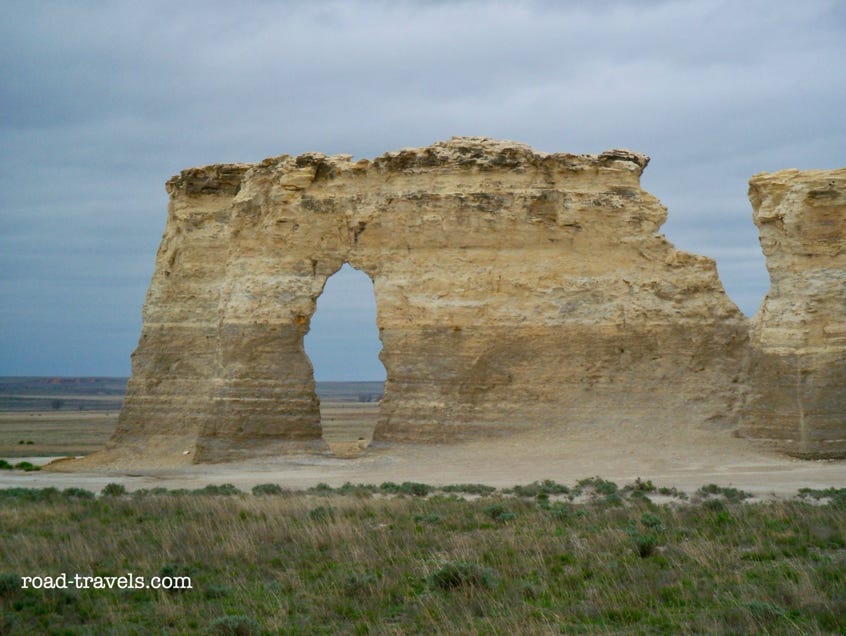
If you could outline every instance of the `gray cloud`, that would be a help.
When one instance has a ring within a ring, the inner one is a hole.
[[[745,194],[748,177],[761,170],[846,166],[842,105],[846,100],[846,7],[836,0],[731,2],[727,0],[562,2],[359,2],[20,3],[6,8],[0,30],[0,257],[0,374],[124,374],[140,328],[140,309],[165,217],[164,180],[184,167],[216,162],[256,161],[268,156],[312,150],[369,157],[398,147],[424,145],[458,134],[516,139],[547,151],[596,152],[612,147],[631,147],[653,157],[642,183],[670,209],[664,232],[678,247],[715,257],[727,290],[746,313],[753,313],[768,284]],[[349,306],[348,324],[356,324],[364,312],[346,300],[325,299],[334,316]]]

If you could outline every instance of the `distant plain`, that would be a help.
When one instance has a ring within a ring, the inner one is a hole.
[[[60,378],[38,377],[0,377],[0,458],[54,457],[86,455],[104,447],[115,428],[122,403],[127,378]],[[384,389],[383,382],[317,382],[317,393],[321,400],[322,424],[326,441],[330,443],[354,442],[360,438],[370,439],[378,411],[378,401]]]
[[[596,475],[625,483],[641,476],[691,493],[708,482],[743,488],[762,498],[792,496],[799,489],[846,485],[846,460],[799,460],[774,451],[765,444],[737,437],[729,430],[689,426],[683,419],[669,427],[643,421],[635,424],[610,421],[564,423],[554,432],[533,429],[446,445],[376,443],[369,446],[384,384],[378,383],[317,383],[323,431],[329,449],[317,454],[297,454],[221,464],[191,464],[189,455],[177,454],[177,461],[159,466],[99,465],[67,461],[38,472],[0,471],[0,487],[71,485],[97,490],[116,478],[130,490],[158,486],[181,488],[228,482],[245,489],[271,481],[293,489],[309,488],[323,482],[337,487],[347,482],[377,484],[387,481],[414,481],[434,484],[481,483],[499,487],[549,478],[568,483]],[[104,446],[117,421],[125,378],[74,379],[64,378],[0,378],[0,430],[0,457],[12,464],[25,460],[42,465],[57,457],[86,455]]]

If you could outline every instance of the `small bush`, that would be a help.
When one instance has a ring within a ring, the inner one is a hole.
[[[594,486],[598,493],[608,496],[613,495],[617,492],[617,486],[614,482],[601,480]]]
[[[586,513],[580,508],[576,508],[572,503],[554,502],[548,509],[549,515],[554,519],[560,521],[568,521],[579,517],[583,517]]]
[[[252,617],[241,615],[228,615],[214,620],[209,626],[209,633],[215,636],[254,636],[260,634],[260,627],[257,621]]]
[[[650,513],[644,513],[641,518],[641,523],[647,527],[654,531],[660,531],[664,528],[662,520],[657,515]]]
[[[401,492],[418,497],[425,497],[430,493],[431,487],[426,484],[415,482],[403,482],[400,487]]]
[[[252,488],[252,493],[254,496],[271,495],[281,495],[284,491],[282,487],[276,484],[270,483],[266,483],[264,484],[258,484]]]
[[[725,487],[722,492],[723,496],[730,502],[738,502],[753,496],[752,494],[732,487]]]
[[[140,499],[148,496],[159,495],[167,495],[175,491],[171,491],[164,487],[156,487],[151,489],[139,489],[132,492],[133,498]]]
[[[121,484],[115,483],[109,483],[102,489],[101,494],[103,496],[108,496],[112,497],[125,495],[127,491],[125,487]]]
[[[681,491],[674,487],[659,487],[657,490],[658,494],[667,496],[671,496],[686,500],[688,498],[687,494]]]
[[[799,490],[799,497],[804,498],[812,498],[818,500],[827,500],[827,505],[837,508],[846,508],[846,488],[838,488],[831,487],[821,490],[817,489],[803,488]]]
[[[697,492],[700,495],[705,497],[722,495],[727,500],[731,502],[738,502],[753,496],[752,494],[732,487],[721,487],[712,483],[701,487]]]
[[[840,488],[828,487],[830,488],[822,489],[800,488],[797,495],[801,498],[812,498],[817,500],[825,498],[840,497],[846,496],[846,488]]]
[[[603,500],[604,503],[611,506],[623,506],[623,499],[616,493],[610,493],[605,496]]]
[[[63,489],[62,496],[67,499],[89,500],[93,500],[96,495],[92,492],[81,488],[73,487]]]
[[[230,588],[224,585],[219,585],[213,584],[205,587],[203,591],[203,596],[208,599],[215,599],[222,598],[226,596],[230,593]]]
[[[362,498],[368,498],[377,490],[377,486],[366,484],[354,484],[350,482],[346,482],[334,491],[338,494],[345,495],[349,495]]]
[[[309,517],[312,521],[321,522],[327,522],[334,519],[334,510],[332,507],[320,506],[309,511]]]
[[[442,492],[471,494],[485,496],[497,491],[495,487],[479,484],[456,484],[441,487]]]
[[[413,517],[415,522],[432,524],[440,522],[441,518],[438,514],[418,514]]]
[[[388,481],[382,483],[379,487],[379,489],[385,492],[392,493],[396,493],[400,492],[400,486],[393,482]]]
[[[226,483],[219,485],[214,485],[210,484],[201,489],[197,489],[191,492],[195,495],[225,495],[225,496],[241,494],[241,491],[235,486],[232,484]]]
[[[23,461],[15,464],[14,468],[25,471],[25,472],[40,471],[41,467],[33,464],[27,461]]]
[[[501,503],[495,503],[484,508],[484,513],[488,516],[496,521],[503,522],[515,519],[517,516]]]
[[[11,470],[15,467],[11,464],[7,461],[3,459],[0,459],[0,470]]]
[[[566,485],[560,484],[552,480],[545,480],[541,482],[537,481],[527,485],[517,485],[513,488],[513,492],[516,496],[523,497],[543,498],[544,494],[546,496],[560,494],[570,494],[571,490]]]
[[[446,564],[429,576],[429,584],[432,589],[451,590],[462,587],[489,588],[493,587],[493,574],[490,570],[483,568],[476,564],[465,562],[455,562]]]
[[[420,497],[424,497],[430,493],[432,489],[429,485],[415,482],[404,482],[399,485],[393,482],[383,482],[379,487],[379,489],[385,492],[396,494],[402,493]]]
[[[634,482],[625,486],[623,490],[628,490],[636,492],[644,492],[644,493],[657,491],[654,485],[651,480],[642,480],[638,476]]]
[[[657,541],[655,536],[651,534],[645,535],[637,533],[633,535],[633,537],[635,544],[635,552],[642,558],[646,558],[654,554],[657,545]]]
[[[46,501],[52,501],[57,499],[60,495],[59,490],[53,487],[41,488],[43,489],[31,488],[16,488],[0,489],[0,499],[7,498],[23,501],[31,502]]]
[[[597,477],[580,480],[577,484],[580,488],[593,488],[597,493],[605,495],[611,495],[617,493],[617,485],[613,482],[605,480],[597,476]]]

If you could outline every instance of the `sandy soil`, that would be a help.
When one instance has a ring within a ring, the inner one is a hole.
[[[624,485],[638,477],[651,480],[658,486],[674,486],[689,493],[706,483],[738,487],[761,496],[790,496],[803,487],[846,487],[846,461],[800,460],[781,455],[755,443],[735,437],[730,431],[678,427],[669,431],[640,426],[626,428],[603,426],[563,428],[557,432],[533,431],[447,446],[423,445],[371,445],[357,458],[340,458],[328,453],[300,454],[253,461],[211,465],[180,465],[155,469],[87,468],[78,473],[73,460],[62,462],[40,472],[0,471],[0,487],[77,486],[97,491],[110,482],[123,483],[129,490],[162,486],[170,488],[197,488],[209,484],[231,483],[245,490],[258,483],[276,483],[288,488],[304,488],[324,482],[337,487],[345,482],[378,484],[387,481],[417,481],[431,484],[480,483],[503,487],[545,479],[571,484],[585,477],[600,476]],[[370,441],[375,405],[332,405],[323,413],[325,437],[329,443],[356,442],[360,436]],[[29,461],[46,463],[47,458],[35,457]]]

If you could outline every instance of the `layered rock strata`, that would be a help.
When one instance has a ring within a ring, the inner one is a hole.
[[[347,262],[373,279],[387,381],[374,439],[383,441],[442,442],[544,426],[550,430],[595,423],[735,426],[744,401],[748,349],[748,323],[724,292],[711,259],[678,251],[658,232],[667,210],[639,186],[647,157],[618,149],[596,155],[544,154],[517,143],[475,138],[457,138],[425,148],[388,153],[370,161],[313,153],[272,158],[255,165],[221,165],[187,170],[168,181],[169,215],[144,309],[142,333],[113,447],[134,446],[143,455],[151,437],[191,450],[195,461],[218,461],[320,446],[320,424],[311,366],[302,345],[325,280]]]
[[[768,293],[752,321],[749,414],[742,420],[741,431],[751,437],[774,440],[779,447],[794,455],[809,457],[846,457],[846,169],[803,171],[791,170],[755,175],[750,181],[749,193],[771,282]]]

